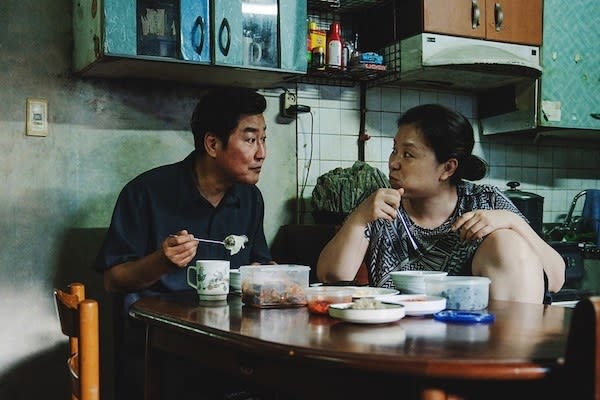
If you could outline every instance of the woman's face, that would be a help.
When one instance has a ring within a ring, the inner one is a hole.
[[[436,194],[443,182],[441,179],[445,172],[444,164],[439,164],[433,151],[425,142],[424,138],[420,131],[415,128],[414,124],[400,125],[394,140],[394,146],[389,157],[389,178],[391,186],[396,189],[404,188],[405,192],[404,196],[408,198],[415,197],[428,197]]]

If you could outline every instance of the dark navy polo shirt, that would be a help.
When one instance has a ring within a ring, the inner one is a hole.
[[[222,241],[228,235],[246,235],[249,239],[244,248],[233,256],[222,246],[200,242],[196,255],[190,264],[194,264],[197,259],[230,259],[231,267],[235,268],[255,262],[264,263],[271,261],[271,257],[266,241],[263,228],[264,204],[261,192],[255,185],[235,184],[228,190],[219,205],[215,207],[200,195],[196,187],[194,176],[194,151],[180,162],[155,168],[141,174],[125,185],[118,198],[113,213],[111,223],[104,242],[96,260],[95,268],[99,271],[104,271],[115,265],[141,258],[157,250],[168,235],[184,229],[196,237]],[[189,290],[186,274],[187,269],[174,269],[151,287],[135,296],[129,296],[129,304],[145,294],[185,290]]]

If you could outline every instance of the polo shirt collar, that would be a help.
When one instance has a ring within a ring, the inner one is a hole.
[[[194,173],[194,169],[195,151],[193,151],[179,164],[183,171],[180,175],[179,191],[178,195],[179,199],[179,203],[181,207],[192,206],[199,203],[210,206],[210,203],[203,197],[197,189]],[[229,207],[240,207],[241,203],[240,192],[240,184],[233,184],[226,193],[219,206],[220,207],[226,206]]]

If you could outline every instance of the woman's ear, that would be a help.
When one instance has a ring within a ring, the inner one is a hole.
[[[450,178],[456,171],[458,167],[458,160],[455,158],[449,158],[443,165],[443,170],[441,176],[440,175],[440,180],[446,180]]]
[[[213,134],[209,132],[205,134],[204,139],[204,146],[206,153],[209,157],[215,158],[216,157],[216,153],[218,149],[219,144],[219,140],[216,135]]]

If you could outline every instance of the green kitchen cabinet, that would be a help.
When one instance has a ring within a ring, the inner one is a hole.
[[[582,0],[574,2],[565,0],[544,0],[544,20],[543,43],[541,50],[541,59],[543,71],[540,83],[539,122],[541,126],[549,128],[600,129],[600,37],[599,33],[600,13],[600,0]]]
[[[73,3],[73,21],[74,43],[73,63],[74,71],[82,76],[113,78],[146,78],[204,84],[231,85],[264,88],[306,73],[306,34],[307,4],[305,0],[76,0]]]
[[[306,60],[305,56],[307,11],[306,1],[288,0],[230,0],[214,2],[214,64],[219,65],[228,65],[252,68],[280,69],[301,72],[306,72]]]

